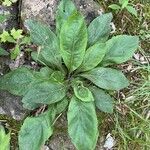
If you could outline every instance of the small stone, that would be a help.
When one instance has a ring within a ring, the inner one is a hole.
[[[106,137],[106,142],[105,140],[104,148],[107,148],[105,149],[109,150],[113,148],[115,144],[115,140],[114,139],[111,135],[110,132]]]
[[[14,119],[18,120],[22,120],[24,117],[26,113],[25,109],[22,107],[21,98],[13,95],[5,91],[0,91],[0,114],[5,114],[13,118]]]
[[[27,0],[23,0],[22,3],[21,15],[22,17],[23,23],[26,19],[30,18],[38,20],[43,22],[53,27],[55,26],[55,17],[57,8],[59,1],[60,0],[33,0],[35,1]],[[100,8],[98,4],[92,0],[73,0],[73,1],[79,10],[81,11],[85,18],[87,22],[88,23],[92,21],[96,16],[98,16]]]

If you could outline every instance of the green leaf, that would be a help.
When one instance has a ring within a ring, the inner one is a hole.
[[[0,149],[3,150],[10,150],[10,133],[6,134],[4,129],[0,124]]]
[[[30,87],[30,89],[23,98],[22,101],[24,103],[35,103],[50,104],[55,103],[61,100],[65,97],[66,91],[66,90],[63,84],[57,83],[50,80],[41,81],[34,84]]]
[[[0,35],[1,42],[3,42],[6,43],[4,42],[16,43],[16,42],[11,36],[8,32],[8,31],[3,30],[3,33],[1,34]]]
[[[23,30],[17,29],[19,30],[15,30],[14,27],[11,31],[11,34],[15,40],[22,38],[23,38],[22,32],[23,34]]]
[[[112,4],[108,6],[110,8],[114,10],[118,10],[122,8],[118,5],[116,4]]]
[[[42,63],[48,63],[46,62],[50,63],[46,65],[52,64],[50,65],[60,66],[61,62],[61,58],[60,56],[59,49],[58,40],[55,34],[51,31],[49,26],[44,25],[36,21],[32,20],[26,20],[25,24],[29,30],[30,32],[31,37],[31,41],[39,46],[37,54],[38,54],[39,58],[42,57],[47,61]],[[39,60],[42,61],[44,60]]]
[[[27,103],[23,103],[23,108],[30,110],[33,110],[42,106],[42,104],[31,102],[25,102]]]
[[[51,75],[54,71],[48,67],[43,67],[40,69],[40,73],[43,77],[47,78],[50,78]]]
[[[2,23],[6,20],[8,16],[6,15],[0,14],[0,23]]]
[[[5,6],[9,6],[8,7],[12,5],[12,4],[11,0],[4,0],[2,4]]]
[[[72,143],[73,143],[78,150],[94,150],[97,142],[98,134],[98,123],[94,105],[93,102],[90,102],[86,103],[81,101],[77,98],[74,96],[73,96],[70,103],[68,112],[67,116],[68,120],[68,129],[69,135],[71,138]]]
[[[18,44],[16,44],[14,48],[11,52],[11,59],[16,59],[17,57],[18,55],[19,57],[20,52],[20,48]]]
[[[128,11],[129,12],[133,15],[137,17],[137,10],[132,6],[127,6],[126,8]]]
[[[27,68],[23,67],[21,68],[19,68],[5,75],[0,78],[0,89],[6,90],[15,95],[23,96],[26,92],[27,91],[31,84],[31,82],[33,82],[35,78],[32,73],[32,71]]]
[[[64,97],[61,101],[56,104],[56,109],[55,107],[57,114],[58,114],[62,113],[64,110],[65,112],[65,110],[67,107],[69,102],[68,101],[67,97]]]
[[[102,60],[105,55],[107,49],[106,48],[106,44],[102,43],[98,43],[92,46],[87,50],[85,54],[84,59],[80,67],[80,70],[83,71],[87,71],[92,69],[96,67]]]
[[[48,60],[47,62],[42,55],[41,54],[41,53],[36,52],[32,52],[31,55],[32,59],[37,62],[45,66],[51,66],[51,62],[50,64]]]
[[[56,16],[56,26],[57,34],[59,34],[62,26],[66,20],[69,19],[67,18],[71,16],[74,11],[76,11],[76,8],[74,4],[71,0],[61,0],[60,4],[59,4]]]
[[[121,7],[123,10],[126,6],[127,8],[127,6],[129,2],[129,0],[122,0],[121,5],[122,3],[122,7]]]
[[[60,35],[60,46],[61,54],[63,58],[64,62],[69,70],[71,72],[77,69],[81,64],[83,60],[87,43],[87,31],[85,22],[83,17],[77,12],[76,12],[71,16],[69,17],[62,27]]]
[[[42,147],[51,135],[52,135],[53,131],[52,125],[55,117],[56,112],[55,111],[53,108],[50,108],[48,111],[42,114],[37,117],[30,117],[26,118],[22,127],[21,126],[21,131],[19,133],[19,150],[41,150]]]
[[[113,113],[113,103],[114,99],[108,94],[101,89],[97,88],[98,87],[91,86],[90,89],[92,92],[94,97],[95,103],[98,109],[104,112],[109,113]]]
[[[60,83],[64,82],[65,77],[63,73],[59,71],[54,71],[51,75],[51,79],[56,82],[60,82]]]
[[[102,65],[105,66],[112,64],[119,64],[125,62],[131,58],[136,50],[137,50],[139,42],[139,38],[136,36],[121,35],[117,35],[119,36],[116,36],[111,39],[106,43],[107,47],[107,52],[102,62]]]
[[[86,102],[94,101],[93,95],[92,94],[90,90],[86,87],[84,87],[83,82],[79,81],[80,82],[75,82],[77,83],[73,85],[74,92],[76,97],[80,100]]]
[[[104,42],[108,39],[110,31],[111,31],[111,27],[110,24],[113,17],[111,13],[106,13],[108,14],[104,14],[98,17],[92,21],[88,28],[88,45],[92,46],[93,45],[98,42]]]
[[[10,54],[7,52],[7,51],[0,47],[0,56],[6,56]]]
[[[88,72],[81,74],[82,77],[86,78],[92,82],[99,87],[107,90],[119,90],[124,88],[128,86],[129,84],[128,80],[126,78],[121,71],[119,71],[114,69],[108,68],[98,67]]]

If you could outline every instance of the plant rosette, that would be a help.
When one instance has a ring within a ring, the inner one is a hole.
[[[103,14],[92,21],[87,28],[84,18],[77,10],[71,0],[62,0],[58,7],[56,19],[56,33],[52,32],[49,27],[34,20],[26,20],[25,25],[30,32],[31,41],[38,46],[38,52],[32,52],[32,58],[43,66],[39,71],[30,70],[29,68],[23,67],[17,69],[0,78],[0,88],[6,90],[15,95],[22,96],[22,100],[24,108],[31,110],[47,105],[47,110],[43,113],[35,117],[27,117],[24,122],[19,133],[19,146],[20,150],[40,150],[42,145],[46,142],[53,132],[53,127],[57,117],[62,112],[67,111],[68,133],[72,142],[78,150],[94,150],[96,145],[99,134],[98,127],[98,122],[96,112],[96,107],[101,111],[108,113],[113,113],[113,105],[114,101],[107,91],[120,90],[128,86],[129,82],[122,72],[112,68],[112,65],[123,63],[130,59],[138,47],[139,40],[137,36],[123,35],[114,36],[109,40],[109,35],[111,31],[110,24],[112,20],[112,13]]]

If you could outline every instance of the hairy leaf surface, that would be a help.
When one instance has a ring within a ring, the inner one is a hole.
[[[114,37],[113,38],[108,41],[107,40],[106,46],[107,44],[107,52],[102,62],[102,65],[108,65],[112,64],[116,63],[114,64],[119,64],[125,62],[131,58],[136,50],[137,50],[139,41],[139,38],[136,36],[120,35]]]
[[[84,19],[79,13],[75,12],[72,16],[70,16],[64,24],[61,31],[60,36],[60,44],[61,54],[63,58],[65,64],[69,70],[71,72],[77,69],[81,64],[82,63],[85,52],[86,47],[87,43],[87,32],[86,25],[84,21]]]
[[[31,84],[35,79],[31,70],[27,68],[23,67],[10,72],[4,76],[0,78],[0,89],[9,91],[11,93],[15,95],[22,96],[25,94]]]
[[[75,84],[73,87],[75,95],[79,100],[86,102],[94,101],[93,95],[92,94],[90,90],[86,87],[85,87],[81,81],[82,84]]]
[[[59,49],[58,40],[55,34],[51,31],[49,26],[44,25],[36,21],[32,20],[27,20],[25,23],[30,32],[31,37],[31,41],[39,46],[37,54],[39,60],[41,56],[42,57],[46,60],[46,64],[48,62],[52,65],[60,66],[61,61],[60,52],[59,54]]]
[[[107,48],[106,50],[106,45],[103,43],[98,43],[92,46],[88,49],[87,50],[84,57],[83,63],[81,65],[80,70],[83,71],[87,71],[92,69],[96,67],[102,60],[105,55]]]
[[[30,102],[34,103],[51,104],[59,101],[65,96],[66,92],[64,85],[59,83],[53,82],[49,80],[50,81],[45,81],[37,82],[36,84],[32,85],[32,86],[28,92],[27,92],[22,101],[24,103],[30,103]]]
[[[42,147],[48,138],[52,135],[53,131],[52,126],[54,118],[56,113],[54,109],[51,106],[50,110],[49,110],[43,114],[42,114],[37,117],[30,117],[26,118],[22,127],[21,126],[21,131],[19,133],[19,150],[41,150]]]
[[[114,69],[108,68],[98,67],[88,72],[81,74],[81,76],[86,78],[91,81],[96,85],[101,88],[108,90],[119,90],[124,88],[128,86],[129,84],[128,80],[126,78],[121,71],[119,71]]]
[[[90,89],[92,92],[94,97],[95,103],[98,109],[104,112],[109,113],[113,113],[113,101],[114,101],[112,97],[101,89],[97,88],[98,87],[91,86]]]
[[[64,112],[66,108],[67,110],[68,102],[69,104],[68,99],[67,97],[64,97],[61,101],[56,104],[56,110],[57,114],[59,114],[63,112],[63,110]]]
[[[70,103],[68,113],[67,115],[68,119],[68,128],[69,136],[70,136],[73,143],[78,150],[94,150],[95,148],[98,136],[98,123],[94,105],[93,102],[88,102],[86,103],[81,101],[77,98],[74,96],[73,96]]]
[[[56,26],[57,34],[59,34],[62,26],[64,23],[68,18],[69,17],[71,16],[74,11],[76,11],[76,8],[74,4],[71,0],[61,0],[60,4],[59,4],[56,16]]]
[[[101,15],[92,21],[88,28],[88,45],[92,46],[93,45],[97,42],[104,42],[108,39],[110,31],[111,31],[111,27],[110,24],[113,17],[111,13],[109,13]]]

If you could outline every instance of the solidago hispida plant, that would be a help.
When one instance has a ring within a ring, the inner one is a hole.
[[[53,134],[53,129],[57,116],[64,111],[67,112],[68,132],[72,142],[78,150],[94,150],[96,145],[99,134],[98,127],[98,123],[96,113],[96,107],[100,110],[107,113],[113,113],[113,98],[106,91],[119,90],[128,86],[129,82],[122,72],[115,69],[111,68],[113,64],[119,64],[125,62],[131,58],[138,46],[138,36],[122,35],[115,36],[108,40],[111,29],[110,25],[112,18],[112,13],[103,14],[92,21],[88,27],[87,27],[83,16],[78,12],[71,0],[62,0],[58,8],[56,18],[56,33],[52,32],[49,27],[34,20],[27,20],[25,24],[30,33],[32,42],[38,46],[38,52],[32,52],[32,58],[44,66],[39,71],[35,71],[25,67],[21,67],[11,72],[0,78],[0,89],[7,90],[12,94],[22,96],[23,107],[32,110],[46,105],[48,110],[35,117],[28,117],[26,118],[19,134],[19,146],[20,150],[40,150],[41,147],[45,142]]]

